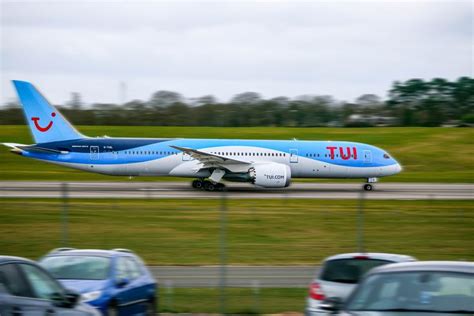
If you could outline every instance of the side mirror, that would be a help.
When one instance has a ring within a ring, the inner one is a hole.
[[[68,306],[73,307],[77,305],[80,299],[81,295],[81,294],[73,290],[67,289],[66,288],[65,297],[64,296],[66,303]]]
[[[126,278],[120,278],[116,280],[116,286],[120,288],[126,286],[128,283],[129,285],[129,280]]]
[[[337,297],[329,297],[331,298],[327,298],[321,303],[320,307],[322,310],[334,312],[340,311],[342,307],[343,302],[342,302],[341,298]]]
[[[80,294],[72,290],[67,289],[64,293],[53,293],[51,296],[51,301],[52,299],[54,305],[56,306],[70,308],[76,306],[80,298]]]

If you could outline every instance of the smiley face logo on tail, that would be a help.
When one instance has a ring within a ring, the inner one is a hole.
[[[31,119],[34,123],[35,126],[37,130],[41,132],[45,132],[49,130],[52,126],[53,125],[53,121],[52,120],[44,127],[40,126],[39,122],[40,118],[38,117],[32,117]],[[55,114],[57,113],[53,112],[52,111],[51,115],[53,118],[57,115]]]

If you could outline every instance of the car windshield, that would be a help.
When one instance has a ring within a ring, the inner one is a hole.
[[[70,256],[62,255],[60,256],[51,256],[47,257],[40,262],[42,266],[52,273],[55,278],[60,279],[70,279],[93,280],[102,280],[107,278],[110,266],[110,259],[105,257],[95,256],[76,256],[72,255]]]
[[[422,312],[449,312],[453,313],[474,312],[474,274],[469,274],[446,272],[400,272],[396,273],[383,273],[370,276],[362,282],[354,293],[349,299],[346,305],[347,311],[395,311],[412,312],[417,311]]]
[[[320,278],[321,280],[341,283],[354,284],[358,283],[361,277],[367,272],[373,268],[385,264],[392,263],[391,261],[381,260],[366,258],[351,258],[349,259],[340,259],[327,261],[324,266]]]

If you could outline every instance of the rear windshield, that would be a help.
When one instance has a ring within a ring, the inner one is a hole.
[[[367,272],[373,268],[385,264],[392,263],[391,261],[371,259],[362,259],[353,258],[349,259],[345,259],[331,260],[326,262],[320,275],[320,279],[326,281],[342,283],[353,284],[358,283],[361,277]]]
[[[40,262],[41,265],[52,273],[55,278],[60,279],[71,279],[94,280],[102,280],[107,278],[110,267],[110,259],[105,257],[93,256],[77,256],[71,255],[69,256],[53,256],[47,257]]]

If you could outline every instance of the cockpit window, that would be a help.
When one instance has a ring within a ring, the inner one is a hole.
[[[386,153],[384,153],[383,157],[386,159],[390,159],[390,156]]]

